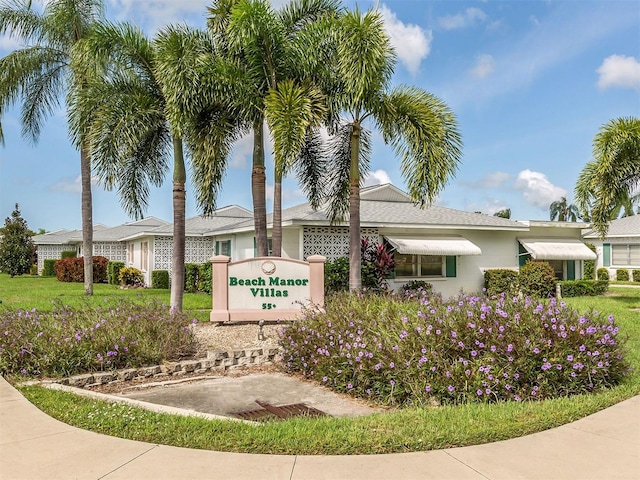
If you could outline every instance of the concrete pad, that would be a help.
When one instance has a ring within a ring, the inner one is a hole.
[[[348,479],[385,480],[393,479],[456,480],[487,480],[482,475],[442,451],[431,451],[404,454],[337,456],[298,456],[291,480],[323,480]]]
[[[278,406],[289,404],[303,403],[333,416],[354,416],[375,413],[376,410],[346,395],[339,395],[323,387],[288,376],[275,373],[273,374],[254,374],[237,377],[222,377],[185,384],[175,384],[138,391],[123,393],[124,397],[157,404],[165,405],[212,414],[227,416],[244,411],[255,410],[261,408],[254,401],[259,400]]]
[[[599,435],[640,446],[640,396],[636,396],[602,411],[567,425],[565,427]],[[640,479],[640,471],[638,477]]]
[[[296,460],[295,456],[259,455],[228,453],[163,446],[159,446],[107,475],[103,480],[128,480],[132,479],[141,480],[166,480],[185,479],[194,480],[220,478],[226,478],[235,480],[278,479],[289,480]]]

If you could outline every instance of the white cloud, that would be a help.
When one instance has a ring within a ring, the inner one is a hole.
[[[445,16],[439,19],[439,23],[441,27],[447,30],[451,30],[465,28],[486,20],[487,16],[480,8],[467,8],[464,12],[454,15]]]
[[[243,137],[234,143],[232,148],[230,161],[228,167],[242,169],[246,169],[248,165],[252,163],[253,147],[253,134],[252,133]]]
[[[480,54],[476,59],[476,63],[474,67],[469,72],[474,76],[481,79],[486,77],[494,72],[496,63],[494,59],[491,55],[487,54]]]
[[[381,169],[368,173],[363,182],[363,186],[367,187],[368,186],[378,185],[385,184],[391,184],[392,182],[387,172]]]
[[[7,34],[0,36],[0,51],[5,51],[9,52],[17,49],[21,46],[17,39]]]
[[[548,209],[551,203],[567,195],[567,191],[563,188],[554,185],[550,182],[545,174],[527,169],[519,173],[515,183],[515,188],[522,191],[524,197],[527,202],[542,209]]]
[[[173,23],[184,23],[189,17],[201,19],[201,26],[204,26],[206,20],[207,8],[210,4],[210,0],[149,0],[145,1],[135,0],[107,0],[108,15],[120,21],[133,21],[149,34],[153,34],[158,29]]]
[[[412,24],[405,24],[397,18],[396,14],[383,5],[381,11],[387,33],[399,59],[413,75],[417,74],[422,60],[428,56],[431,50],[432,34],[430,30],[424,30],[419,26]]]
[[[81,177],[79,174],[76,178],[68,177],[63,178],[59,181],[50,185],[49,189],[53,192],[72,193],[76,194],[80,194],[82,189],[81,182]],[[100,185],[99,179],[97,177],[93,176],[91,182],[93,188]]]
[[[486,175],[479,180],[475,182],[462,182],[460,183],[469,188],[476,189],[487,189],[498,188],[502,186],[505,182],[509,181],[512,177],[509,173],[498,171],[493,173]]]
[[[494,199],[487,199],[483,202],[471,202],[466,204],[465,210],[475,212],[479,212],[484,214],[491,215],[501,210],[506,209],[510,207],[502,200]]]
[[[602,90],[611,87],[631,88],[640,89],[640,62],[635,58],[622,55],[611,55],[604,60],[602,64],[597,70],[599,76],[598,85]]]

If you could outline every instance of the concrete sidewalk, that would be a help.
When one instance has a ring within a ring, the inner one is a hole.
[[[476,446],[415,453],[366,456],[295,456],[239,454],[185,449],[125,440],[82,430],[62,423],[46,415],[31,404],[4,380],[0,378],[0,479],[196,479],[217,478],[240,479],[454,479],[640,479],[640,395],[583,419],[558,428],[511,440]]]

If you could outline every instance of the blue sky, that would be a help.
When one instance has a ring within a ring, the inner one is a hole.
[[[600,127],[613,118],[640,115],[640,0],[461,1],[381,0],[379,5],[399,58],[393,85],[406,84],[419,86],[443,99],[456,114],[464,142],[463,157],[458,172],[438,198],[437,205],[491,214],[503,208],[511,208],[513,220],[548,219],[550,203],[565,195],[572,202],[575,182],[584,165],[591,159],[592,140]],[[79,156],[68,140],[64,109],[48,120],[36,145],[21,139],[18,109],[7,111],[1,121],[5,132],[5,146],[0,148],[0,221],[11,214],[16,201],[31,229],[81,228],[80,209]],[[109,19],[135,23],[150,35],[168,23],[183,23],[204,28],[208,0],[105,0]],[[252,138],[246,137],[237,143],[217,203],[218,207],[235,204],[251,209],[250,176]],[[366,184],[390,182],[404,189],[398,161],[374,131],[372,173]],[[116,192],[106,192],[97,182],[94,188],[94,223],[113,226],[133,220],[122,211]],[[153,191],[147,215],[172,221],[170,173],[163,187]],[[292,178],[284,182],[283,202],[285,207],[306,201]],[[20,46],[8,36],[0,37],[0,56]],[[199,214],[193,201],[188,200],[187,217]],[[373,6],[376,1],[357,1],[362,10]],[[268,169],[267,184],[272,191],[272,168]],[[271,2],[276,8],[286,2],[279,0]],[[357,2],[345,1],[343,5],[352,8]],[[187,186],[187,196],[193,198],[193,190]]]

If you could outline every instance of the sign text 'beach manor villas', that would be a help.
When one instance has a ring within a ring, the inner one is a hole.
[[[262,257],[234,262],[230,262],[230,258],[225,256],[216,256],[212,258],[213,274],[213,307],[211,315],[211,321],[284,320],[296,318],[303,307],[311,305],[322,307],[324,303],[324,267],[325,257],[319,256],[308,257],[307,262],[296,260],[273,257]]]

